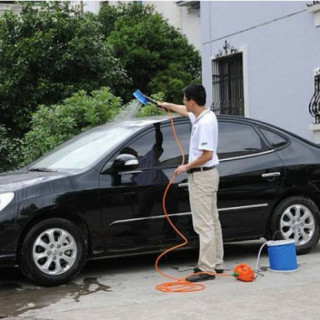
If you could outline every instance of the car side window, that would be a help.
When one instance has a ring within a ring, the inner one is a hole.
[[[288,142],[288,140],[284,137],[283,136],[278,134],[273,131],[260,127],[259,129],[273,148],[278,148],[283,146],[287,144]]]
[[[174,137],[171,126],[161,126],[157,123],[152,130],[143,135],[133,142],[128,144],[125,149],[128,150],[134,150],[134,153],[138,156],[140,169],[155,167],[166,167],[177,166],[181,164],[182,158]],[[178,124],[175,126],[176,132],[183,147],[185,155],[185,162],[188,162],[188,147],[190,136],[190,126],[188,122],[183,124]]]
[[[219,133],[218,154],[220,159],[224,159],[229,158],[254,154],[264,151],[267,147],[255,129],[251,125],[238,123],[234,122],[219,121]]]

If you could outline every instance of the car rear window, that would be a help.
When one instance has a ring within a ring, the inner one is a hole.
[[[239,123],[233,122],[228,122],[220,121],[219,124],[219,133],[218,154],[220,159],[223,159],[248,155],[254,154],[266,150],[266,146],[258,133],[253,126],[246,124]]]

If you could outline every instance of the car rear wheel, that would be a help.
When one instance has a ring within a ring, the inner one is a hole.
[[[21,247],[20,258],[20,268],[27,277],[36,283],[45,286],[51,286],[63,284],[69,281],[77,275],[81,270],[86,260],[87,254],[87,246],[85,238],[80,229],[74,224],[66,220],[58,218],[50,218],[39,223],[32,227],[26,236]]]
[[[315,203],[311,199],[300,196],[288,198],[281,202],[276,208],[272,217],[271,224],[271,231],[274,239],[290,239],[295,241],[296,249],[298,254],[305,254],[312,250],[317,244],[319,240],[319,225],[318,220],[319,210]]]

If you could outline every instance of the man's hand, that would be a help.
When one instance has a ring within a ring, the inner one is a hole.
[[[189,115],[187,109],[185,105],[180,105],[172,103],[164,102],[158,102],[158,107],[161,108],[165,109],[167,111],[172,111],[177,113],[184,117],[188,117]]]
[[[170,110],[170,103],[164,102],[157,102],[157,105],[158,107],[167,111]]]
[[[188,166],[186,165],[180,165],[175,171],[174,173],[176,176],[180,174],[180,173],[187,172],[188,168]]]

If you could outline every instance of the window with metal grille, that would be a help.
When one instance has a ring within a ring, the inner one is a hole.
[[[227,56],[219,57],[213,60],[213,99],[212,110],[219,114],[244,115],[244,100],[243,77],[243,57],[242,53],[235,53]]]

